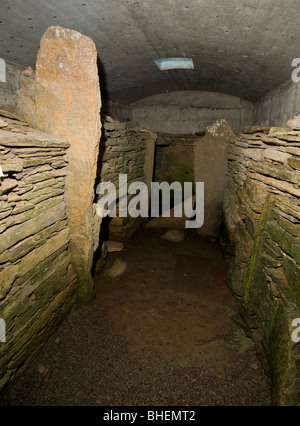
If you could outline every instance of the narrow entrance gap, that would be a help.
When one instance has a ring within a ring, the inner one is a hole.
[[[105,314],[112,331],[118,335],[124,343],[124,355],[119,362],[124,375],[119,375],[118,379],[134,378],[135,384],[131,383],[131,395],[127,396],[120,390],[121,404],[179,404],[262,405],[269,403],[268,381],[259,365],[252,343],[229,317],[234,310],[234,300],[227,285],[227,278],[231,256],[225,253],[219,243],[202,237],[194,230],[183,230],[182,223],[174,222],[174,218],[164,218],[153,219],[132,239],[124,242],[124,251],[110,254],[103,269],[96,270],[95,279],[97,302]],[[194,146],[186,135],[177,136],[159,135],[156,147],[153,176],[155,181],[179,182],[194,180],[193,157],[184,159],[183,152]],[[187,379],[181,390],[177,378],[192,375],[192,386]],[[150,375],[166,381],[163,393]],[[165,238],[171,228],[174,232],[174,227],[178,230],[179,240],[174,233],[172,238]],[[183,146],[175,156],[170,147]],[[170,395],[167,387],[178,390]],[[161,151],[168,147],[168,152],[164,157]],[[155,395],[148,396],[150,389],[154,389]],[[227,396],[228,386],[233,388],[231,393]],[[177,174],[172,174],[172,165]]]

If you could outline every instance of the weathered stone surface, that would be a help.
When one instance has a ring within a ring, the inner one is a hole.
[[[206,129],[206,136],[194,144],[194,173],[196,182],[204,182],[205,200],[204,225],[199,230],[199,234],[215,237],[218,235],[222,219],[222,209],[224,196],[227,183],[228,159],[227,161],[229,143],[235,136],[233,132],[225,120],[220,120]],[[212,174],[212,167],[219,172]]]
[[[291,235],[284,230],[275,222],[269,222],[267,225],[267,229],[269,233],[274,240],[281,247],[284,252],[288,254],[300,265],[300,240],[296,239]]]
[[[296,117],[292,120],[288,121],[287,125],[289,125],[287,126],[294,130],[300,130],[300,118],[298,117]]]
[[[291,154],[290,154],[283,152],[279,151],[281,150],[270,148],[266,148],[268,149],[264,150],[264,156],[266,159],[285,164],[291,159]]]
[[[114,241],[110,241],[110,240],[106,242],[107,251],[110,253],[115,252],[119,252],[123,250],[124,248],[124,244],[122,242]]]
[[[29,140],[25,130],[19,133],[19,128],[28,128],[22,125],[17,126],[7,118],[9,123],[5,134],[0,134],[0,161],[5,171],[0,187],[1,192],[0,199],[0,245],[1,249],[0,260],[0,317],[5,319],[7,327],[7,343],[0,346],[0,389],[8,381],[12,380],[31,359],[35,352],[67,313],[74,303],[76,287],[76,276],[70,264],[69,242],[70,236],[66,218],[66,207],[64,201],[64,189],[66,170],[66,162],[58,169],[53,168],[52,163],[62,159],[69,144],[41,132],[32,131]],[[44,158],[49,164],[40,166]],[[10,173],[13,179],[7,177],[6,173]]]
[[[1,164],[2,169],[3,173],[16,172],[21,172],[23,169],[23,161],[21,160],[17,160],[19,161],[2,161]]]
[[[264,183],[272,188],[272,187],[277,189],[283,192],[296,196],[296,197],[300,197],[300,189],[296,186],[293,184],[286,181],[283,181],[279,179],[271,178],[267,176],[262,175],[258,173],[249,173],[249,177],[255,179]]]
[[[16,225],[22,224],[27,221],[31,219],[36,218],[40,214],[57,205],[63,203],[63,196],[59,196],[51,199],[47,199],[35,205],[33,209],[29,209],[24,212],[20,212],[19,214],[11,215],[7,220],[5,224],[5,229],[9,228]]]
[[[125,270],[126,272],[128,266],[126,262],[121,259],[117,258],[113,263],[111,267],[110,267],[106,270],[106,274],[111,278],[117,278],[125,273]]]
[[[262,184],[247,177],[244,184],[244,187],[247,194],[253,203],[257,204],[264,205],[265,202],[269,193],[268,188],[267,186]]]
[[[37,91],[35,98],[36,125],[40,129],[60,138],[67,140],[71,146],[67,153],[69,166],[66,187],[66,194],[67,212],[71,235],[71,241],[70,246],[72,261],[79,280],[78,291],[78,301],[85,303],[90,302],[94,296],[91,272],[94,250],[92,233],[95,221],[100,220],[95,216],[93,205],[95,180],[101,128],[100,117],[100,98],[99,81],[97,65],[97,52],[94,44],[91,39],[77,32],[59,27],[50,27],[42,37],[36,65],[36,82],[45,89]]]
[[[299,136],[299,132],[296,132],[292,130],[288,127],[271,127],[269,133],[270,136],[275,136],[290,135],[295,137]]]
[[[300,266],[296,264],[293,260],[287,257],[285,257],[283,262],[284,272],[288,282],[288,284],[292,292],[294,297],[297,304],[298,309],[300,309]]]
[[[62,220],[65,216],[65,204],[60,204],[47,211],[39,216],[38,220],[32,219],[28,221],[23,224],[13,227],[4,233],[0,241],[0,253],[2,253],[9,248],[16,244],[20,241],[31,235],[33,235],[44,229],[57,221]]]
[[[300,170],[300,159],[294,158],[290,158],[288,161],[289,166],[290,166],[295,169],[298,170]]]
[[[8,147],[25,147],[23,146],[32,147],[42,147],[40,146],[49,147],[62,147],[66,148],[70,145],[66,140],[59,138],[53,138],[49,137],[46,133],[35,130],[34,133],[24,135],[22,134],[14,134],[0,129],[0,133],[1,145]]]
[[[179,243],[185,240],[185,235],[184,231],[180,230],[168,230],[162,237],[162,239],[172,242]]]
[[[236,242],[235,255],[228,278],[230,286],[238,301],[239,311],[246,327],[250,331],[258,353],[272,380],[272,392],[274,404],[287,405],[299,400],[300,389],[298,389],[297,381],[300,373],[299,358],[291,339],[291,319],[299,317],[299,295],[300,251],[299,234],[300,230],[299,179],[298,159],[300,151],[298,147],[300,132],[285,128],[271,128],[268,134],[261,132],[240,136],[237,141],[231,142],[229,150],[229,176],[224,206],[225,222],[235,236],[230,240]],[[252,160],[242,160],[243,156]],[[254,129],[248,129],[249,133]],[[251,251],[252,237],[253,246]]]
[[[0,264],[9,261],[13,263],[20,259],[31,251],[33,247],[37,247],[47,240],[53,234],[59,231],[66,226],[66,221],[58,221],[40,232],[35,234],[15,245],[11,248],[9,250],[5,250],[0,256]]]
[[[150,185],[153,179],[153,169],[156,135],[149,131],[138,127],[137,123],[132,122],[120,123],[117,121],[108,121],[106,116],[103,121],[102,134],[99,157],[98,173],[96,181],[96,186],[102,182],[110,182],[114,184],[117,190],[119,189],[119,174],[127,174],[127,181],[128,185],[137,181],[146,183],[149,189],[148,193],[150,198]],[[110,221],[109,226],[109,238],[121,242],[130,239],[138,230],[141,225],[141,218],[119,217],[118,208],[117,204],[117,216]],[[122,155],[119,154],[122,150]]]
[[[0,128],[2,128],[8,126],[8,124],[4,119],[0,118]]]
[[[16,180],[12,179],[6,179],[1,181],[0,182],[0,196],[5,194],[7,193],[18,186],[18,182]]]
[[[270,127],[266,126],[246,126],[245,129],[244,133],[248,133],[251,134],[259,132],[268,132],[270,131]]]
[[[251,163],[251,168],[260,174],[273,177],[280,181],[284,181],[294,183],[298,183],[299,178],[297,172],[289,170],[288,168],[283,165],[279,164],[275,167],[274,168],[274,164],[267,162],[256,162],[255,164]]]

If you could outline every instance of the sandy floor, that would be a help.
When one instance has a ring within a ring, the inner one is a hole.
[[[270,405],[269,380],[261,368],[252,344],[230,320],[227,311],[235,303],[226,285],[226,276],[229,266],[217,244],[206,240],[193,233],[187,234],[184,243],[174,243],[161,239],[165,230],[145,229],[132,240],[126,243],[123,252],[110,254],[105,268],[100,271],[96,268],[95,278],[96,300],[87,308],[73,310],[66,320],[48,341],[34,361],[17,381],[2,396],[0,405],[74,405],[127,406],[237,405]],[[109,273],[116,261],[125,270],[118,278],[110,278]]]

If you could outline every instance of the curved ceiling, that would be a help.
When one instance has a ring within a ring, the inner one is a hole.
[[[127,104],[158,93],[186,90],[202,90],[226,93],[254,102],[289,78],[292,72],[291,61],[300,56],[299,0],[112,0],[38,0],[0,0],[0,56],[11,62],[34,68],[41,36],[50,25],[57,25],[76,30],[92,38],[97,46],[100,66],[100,80],[102,96]],[[164,57],[185,57],[193,59],[195,70],[185,70],[159,71],[153,60]]]

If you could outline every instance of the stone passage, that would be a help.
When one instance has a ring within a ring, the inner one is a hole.
[[[54,329],[60,324],[71,308],[75,300],[76,278],[70,262],[69,248],[70,234],[67,222],[64,196],[67,167],[66,151],[69,146],[68,142],[32,129],[19,122],[1,116],[0,127],[0,164],[4,175],[0,180],[0,316],[6,322],[6,343],[0,344],[0,390],[29,364],[33,356]]]
[[[282,128],[257,128],[249,128],[231,143],[229,149],[229,162],[228,185],[225,202],[225,219],[228,238],[231,244],[236,244],[236,255],[230,271],[229,282],[238,304],[241,317],[246,328],[253,339],[264,366],[271,375],[273,387],[273,400],[275,404],[292,405],[299,403],[300,387],[300,346],[292,341],[292,321],[300,316],[300,207],[299,203],[300,191],[300,132]]]
[[[191,134],[172,134],[168,134],[158,133],[158,139],[156,145],[155,172],[155,181],[160,182],[165,181],[171,183],[177,181],[183,185],[186,182],[194,182],[194,144],[199,138],[199,136]]]

